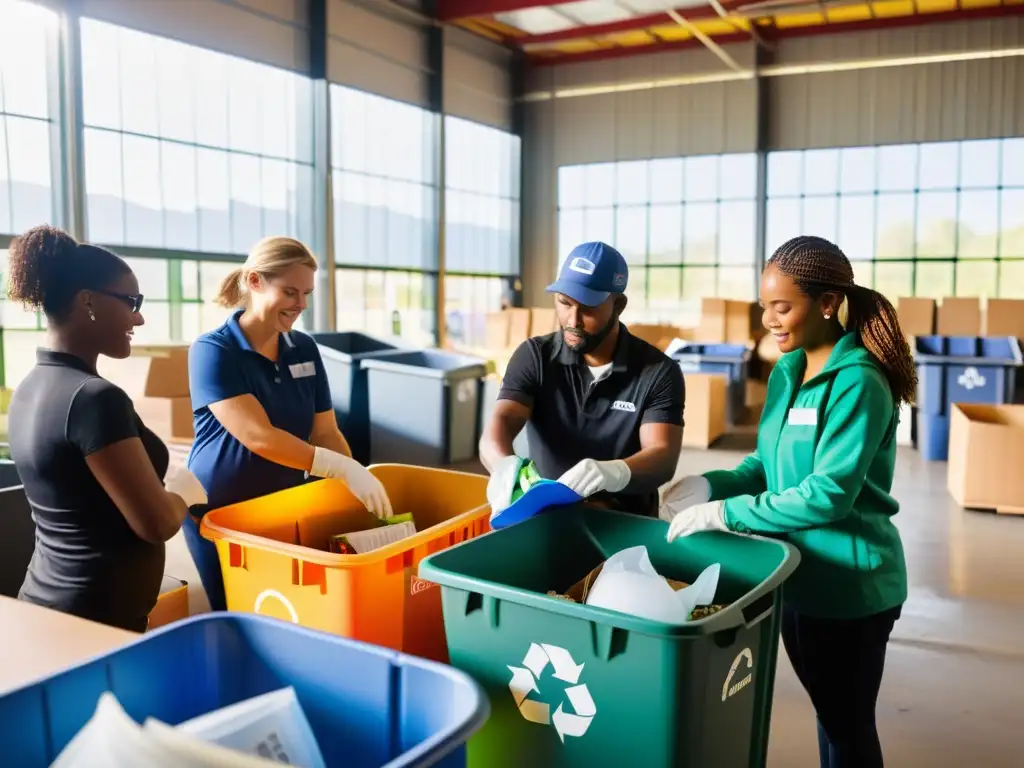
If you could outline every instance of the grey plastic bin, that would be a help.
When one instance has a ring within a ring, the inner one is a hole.
[[[362,360],[361,366],[366,371],[369,393],[371,463],[401,463],[422,466],[443,466],[472,460],[477,454],[477,429],[481,381],[487,371],[484,360],[437,350],[421,350]]]
[[[361,360],[408,351],[385,341],[356,332],[312,333],[320,349],[330,388],[333,408],[340,428],[351,448],[354,459],[366,465],[370,460],[370,439],[369,402],[366,371],[360,367]]]
[[[482,435],[496,405],[501,383],[500,379],[497,375],[488,376],[483,380],[480,407],[480,421],[478,427],[478,440]],[[529,448],[527,434],[529,427],[525,426],[513,440],[513,449],[517,456],[524,458],[529,458]]]
[[[5,459],[0,461],[0,596],[17,597],[34,550],[35,536],[35,525],[31,513],[31,509],[13,462]]]

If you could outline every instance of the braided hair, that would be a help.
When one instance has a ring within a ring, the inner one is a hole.
[[[848,303],[848,318],[845,329],[857,333],[862,344],[881,364],[898,405],[913,402],[917,384],[916,369],[911,351],[900,326],[896,311],[891,302],[878,292],[855,284],[852,266],[849,260],[839,247],[826,239],[814,236],[799,236],[788,241],[778,248],[767,263],[795,281],[800,291],[817,301],[825,292],[833,291],[845,295]]]

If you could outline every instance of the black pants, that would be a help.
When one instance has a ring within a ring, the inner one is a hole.
[[[876,704],[882,678],[887,645],[891,631],[901,612],[900,607],[856,620],[835,620],[807,617],[786,606],[783,612],[782,637],[785,648],[798,677],[810,697],[816,711],[821,768],[883,768],[883,758],[876,726]]]

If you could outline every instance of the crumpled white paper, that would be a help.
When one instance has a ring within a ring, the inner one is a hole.
[[[141,728],[123,709],[113,694],[107,691],[101,695],[94,715],[63,750],[50,768],[135,768],[142,766],[153,768],[266,768],[283,764],[312,768],[324,768],[324,761],[308,721],[291,687],[249,699],[193,719],[174,728],[150,717]]]
[[[633,615],[650,620],[668,623],[687,623],[695,607],[713,604],[720,574],[720,564],[714,564],[706,568],[694,583],[676,592],[654,568],[645,545],[622,550],[608,558],[589,593],[585,604]]]

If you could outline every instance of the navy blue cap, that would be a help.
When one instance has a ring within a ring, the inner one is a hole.
[[[622,254],[610,245],[602,242],[588,242],[575,247],[564,262],[557,280],[546,288],[547,292],[563,294],[585,306],[592,307],[600,305],[611,295],[624,293],[628,282],[628,266]]]

